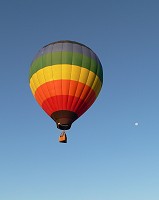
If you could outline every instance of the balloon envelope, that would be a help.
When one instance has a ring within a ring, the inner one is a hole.
[[[56,123],[58,127],[63,130],[70,128],[72,123],[78,118],[85,112],[89,109],[89,107],[93,104],[99,93],[101,89],[103,81],[103,73],[102,66],[97,56],[91,49],[84,45],[73,41],[58,41],[47,45],[40,49],[31,64],[29,77],[30,85],[31,90],[36,100],[42,108]]]

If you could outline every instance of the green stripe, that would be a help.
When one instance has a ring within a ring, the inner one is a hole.
[[[34,73],[35,73],[39,70],[47,66],[50,66],[58,64],[71,64],[75,65],[80,66],[89,70],[95,73],[100,79],[102,83],[103,81],[103,74],[102,67],[99,60],[96,61],[96,60],[90,58],[79,53],[71,52],[52,52],[54,53],[50,53],[44,54],[33,61],[32,65],[31,63],[29,78],[30,79]]]

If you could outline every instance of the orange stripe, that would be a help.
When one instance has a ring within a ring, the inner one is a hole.
[[[84,101],[87,97],[88,96],[92,96],[95,98],[96,98],[96,94],[95,94],[94,90],[90,89],[92,88],[80,82],[69,80],[57,80],[53,81],[47,82],[42,85],[39,87],[38,88],[35,93],[35,97],[39,104],[42,105],[45,100],[54,96],[65,95],[70,96],[77,97]],[[67,102],[70,101],[68,96],[68,99],[60,103],[65,107],[67,106]],[[73,107],[75,105],[74,101],[72,101]],[[58,103],[57,106],[58,107],[59,107]],[[72,100],[72,98],[70,99]]]

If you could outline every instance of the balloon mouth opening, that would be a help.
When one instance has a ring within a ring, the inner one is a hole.
[[[67,110],[61,110],[57,111],[53,113],[52,112],[51,118],[56,122],[57,126],[57,128],[62,130],[66,130],[70,129],[72,124],[78,117],[78,115],[74,112]]]
[[[71,124],[65,124],[57,123],[57,128],[61,130],[67,130],[71,128]]]

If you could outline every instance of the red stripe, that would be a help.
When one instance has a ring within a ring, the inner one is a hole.
[[[50,117],[52,113],[61,110],[67,110],[75,112],[78,116],[78,117],[82,115],[92,104],[95,100],[95,98],[93,95],[89,101],[85,101],[80,99],[80,98],[72,96],[66,95],[57,95],[59,96],[55,96],[48,98],[44,101],[43,100],[42,107],[43,109]],[[63,103],[63,102],[67,102],[68,103]],[[51,106],[51,110],[50,108]]]

